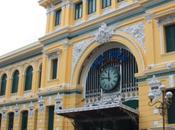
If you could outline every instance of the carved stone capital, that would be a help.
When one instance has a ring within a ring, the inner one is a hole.
[[[19,116],[19,113],[20,109],[18,104],[16,104],[14,108],[15,112],[15,116]]]
[[[30,102],[29,107],[29,116],[33,116],[34,112],[34,106],[33,102]]]
[[[39,96],[38,100],[39,110],[40,112],[44,112],[45,109],[44,100],[42,96]]]

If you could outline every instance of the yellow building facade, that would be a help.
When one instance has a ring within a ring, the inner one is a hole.
[[[175,0],[40,0],[39,4],[47,10],[47,17],[46,34],[36,42],[0,57],[0,130],[162,130],[163,121],[160,110],[154,106],[149,105],[150,101],[148,95],[153,92],[155,102],[161,99],[162,96],[159,92],[161,85],[165,85],[166,91],[170,91],[175,95]],[[175,130],[175,96],[173,96],[171,105],[166,109],[165,120],[165,124],[166,130]]]

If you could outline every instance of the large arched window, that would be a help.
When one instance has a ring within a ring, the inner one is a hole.
[[[32,86],[33,70],[33,67],[31,66],[30,65],[27,69],[25,75],[26,73],[25,78],[25,87],[24,91],[31,90]]]
[[[18,90],[19,76],[19,72],[20,71],[16,70],[13,75],[12,88],[11,92],[14,93],[16,93]]]
[[[6,95],[5,94],[7,82],[7,76],[8,75],[4,74],[1,79],[1,85],[0,96]]]

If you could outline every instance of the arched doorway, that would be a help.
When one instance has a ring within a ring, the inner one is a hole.
[[[79,83],[83,85],[84,89],[85,107],[89,107],[114,104],[121,101],[123,105],[124,103],[128,107],[135,109],[139,108],[138,107],[138,97],[137,99],[138,89],[137,80],[134,74],[138,72],[137,64],[135,58],[128,48],[118,43],[108,43],[103,45],[102,45],[97,48],[93,50],[84,63],[81,72],[79,79]],[[138,128],[137,123],[130,118],[121,111],[120,110],[116,111],[112,109],[104,110],[100,110],[96,109],[98,114],[92,114],[92,116],[96,115],[96,118],[94,117],[89,120],[79,120],[78,123],[82,130],[124,130],[128,129],[137,130]]]
[[[83,63],[80,71],[79,76],[78,84],[83,86],[83,92],[85,102],[83,107],[73,109],[69,109],[59,110],[58,114],[69,118],[74,119],[75,130],[126,130],[130,129],[134,130],[138,130],[138,91],[137,80],[134,74],[138,72],[138,68],[135,57],[134,57],[129,48],[119,43],[112,42],[110,43],[106,43],[99,46],[94,49],[86,58]]]

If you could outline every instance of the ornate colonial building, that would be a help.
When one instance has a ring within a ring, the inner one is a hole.
[[[175,95],[175,0],[40,0],[39,4],[47,9],[47,17],[46,34],[34,43],[0,57],[0,129],[3,130],[161,130],[163,122],[161,109],[150,105],[150,101],[147,95],[155,102],[161,99],[161,95],[160,86],[165,85],[166,91],[170,91]],[[175,96],[173,96],[171,105],[164,112],[166,130],[171,130],[175,129]]]

